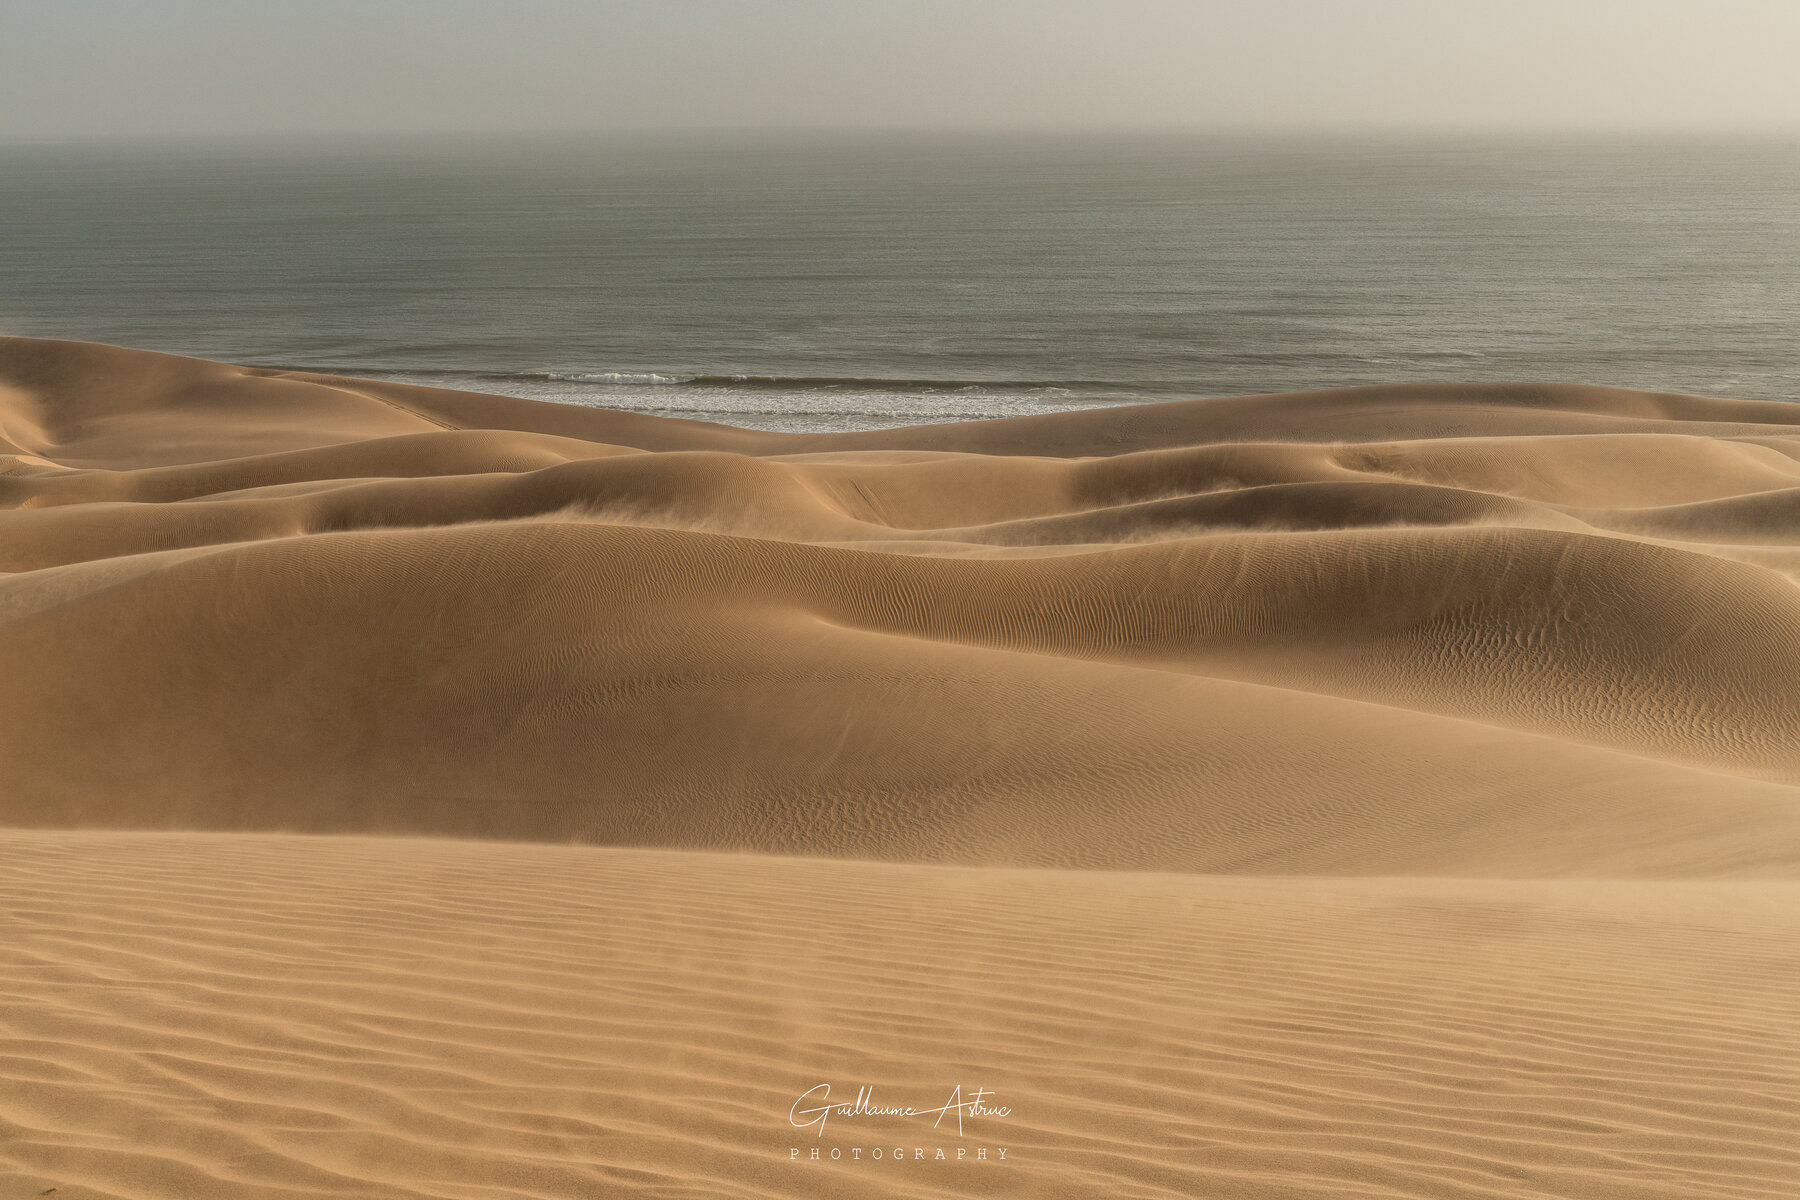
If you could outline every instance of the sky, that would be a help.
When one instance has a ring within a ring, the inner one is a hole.
[[[1301,128],[1714,131],[1800,131],[1800,0],[973,0],[0,0],[0,138],[12,140],[305,133],[702,128]]]

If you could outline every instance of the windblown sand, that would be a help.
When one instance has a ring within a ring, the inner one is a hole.
[[[1800,407],[1569,386],[1395,387],[1176,403],[859,434],[789,435],[55,342],[0,338],[0,1080],[0,1196],[691,1196],[1795,1197],[1800,1174]],[[1010,1110],[951,1133],[916,1118],[833,1117],[820,1135],[791,1125],[790,1106],[819,1083],[922,1107],[980,1086]]]

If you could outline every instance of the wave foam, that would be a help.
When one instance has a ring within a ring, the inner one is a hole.
[[[539,377],[551,380],[625,386],[656,386],[694,383],[697,377],[651,372],[626,372],[608,371],[604,372],[572,373],[546,372]]]

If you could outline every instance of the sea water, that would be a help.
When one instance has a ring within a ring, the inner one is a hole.
[[[782,429],[844,429],[1000,416],[1145,400],[1403,381],[1554,380],[1771,399],[1800,399],[1800,142],[1256,137],[1183,135],[984,136],[715,134],[0,146],[0,332],[109,342],[259,365],[299,367]]]

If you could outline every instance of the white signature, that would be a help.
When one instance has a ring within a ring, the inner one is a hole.
[[[936,1116],[932,1128],[937,1129],[947,1116],[954,1112],[958,1137],[962,1136],[964,1118],[1010,1116],[1011,1107],[985,1103],[996,1093],[978,1088],[965,1100],[960,1084],[956,1086],[945,1104],[937,1108],[919,1109],[910,1106],[882,1105],[875,1103],[873,1087],[860,1087],[855,1103],[832,1104],[830,1100],[831,1088],[830,1084],[820,1084],[803,1093],[790,1108],[790,1124],[797,1128],[815,1127],[817,1136],[822,1136],[828,1117],[833,1115],[914,1118]],[[813,1107],[802,1107],[810,1101],[815,1103]]]

